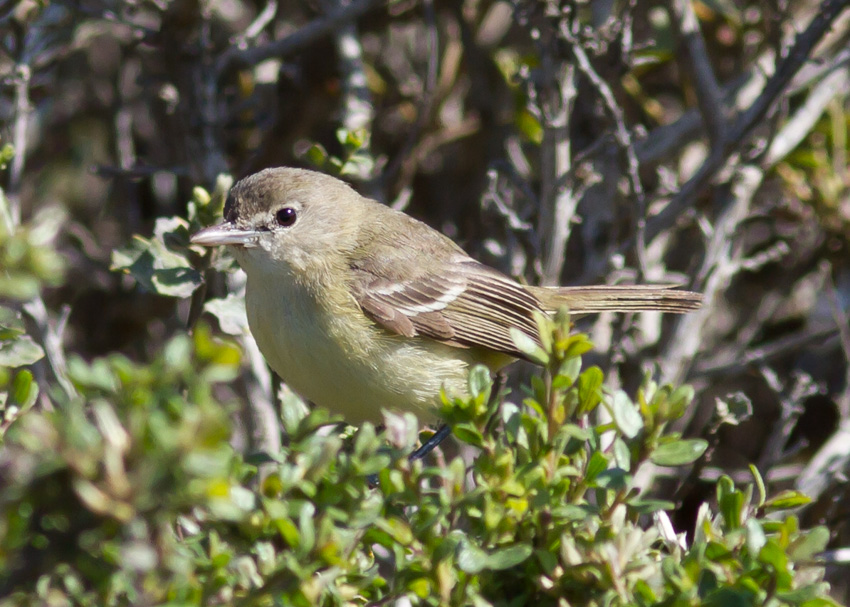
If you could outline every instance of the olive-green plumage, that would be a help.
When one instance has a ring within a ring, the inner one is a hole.
[[[437,403],[441,387],[454,394],[465,391],[468,368],[477,362],[496,370],[520,356],[510,336],[512,327],[539,341],[535,314],[551,312],[565,305],[575,312],[657,310],[680,313],[700,306],[699,294],[657,286],[617,287],[527,287],[476,261],[445,236],[405,214],[365,198],[338,179],[307,170],[276,167],[247,177],[234,186],[225,207],[225,222],[194,235],[193,242],[206,245],[229,244],[248,277],[246,301],[250,328],[270,366],[295,390],[317,404],[344,415],[350,423],[379,419],[381,407],[427,414]]]

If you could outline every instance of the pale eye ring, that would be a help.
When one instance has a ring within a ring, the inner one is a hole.
[[[282,227],[290,227],[295,223],[297,216],[295,209],[291,207],[284,207],[276,212],[275,217],[276,223]]]

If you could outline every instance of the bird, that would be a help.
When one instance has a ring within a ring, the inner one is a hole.
[[[191,237],[191,243],[208,247],[226,245],[247,275],[245,299],[249,327],[264,358],[288,386],[310,402],[342,415],[347,423],[380,422],[382,409],[435,417],[442,389],[449,397],[465,395],[470,368],[481,363],[495,373],[513,361],[528,357],[513,343],[512,328],[541,344],[536,314],[552,314],[565,305],[573,313],[655,311],[683,313],[700,307],[702,297],[699,293],[656,285],[543,287],[525,285],[471,257],[450,238],[409,215],[362,196],[342,180],[319,172],[295,168],[268,168],[238,181],[229,191],[221,224],[202,229]]]

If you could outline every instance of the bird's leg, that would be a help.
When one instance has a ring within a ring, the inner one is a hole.
[[[491,390],[490,400],[488,403],[488,411],[491,408],[495,400],[498,399],[500,394],[506,383],[506,375],[504,371],[500,369],[496,374]],[[498,411],[494,411],[492,416],[485,426],[485,434],[492,433],[499,420]]]
[[[451,429],[448,424],[443,424],[426,442],[408,456],[409,461],[415,461],[423,458],[436,448],[451,432]]]
[[[435,434],[409,456],[409,461],[415,461],[424,458],[432,451],[450,434],[451,430],[446,423],[439,428]],[[505,377],[504,373],[500,371],[496,375],[491,391],[490,400],[488,403],[488,409],[490,408],[499,395],[505,382]],[[494,415],[492,420],[488,421],[486,431],[492,431],[493,421],[498,416]]]
[[[408,460],[412,462],[422,459],[428,455],[448,437],[451,432],[451,427],[447,424],[443,424],[426,442],[408,456]],[[505,383],[506,378],[503,372],[498,372],[494,381],[489,402],[488,407],[497,399]],[[378,479],[377,474],[367,476],[367,481],[372,488],[376,487],[378,483]],[[492,430],[493,420],[491,419],[487,425],[487,431]]]

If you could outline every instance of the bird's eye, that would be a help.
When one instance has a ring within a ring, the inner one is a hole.
[[[289,207],[284,207],[276,212],[275,217],[276,221],[280,226],[285,227],[289,227],[293,225],[296,220],[296,212],[293,208]]]

